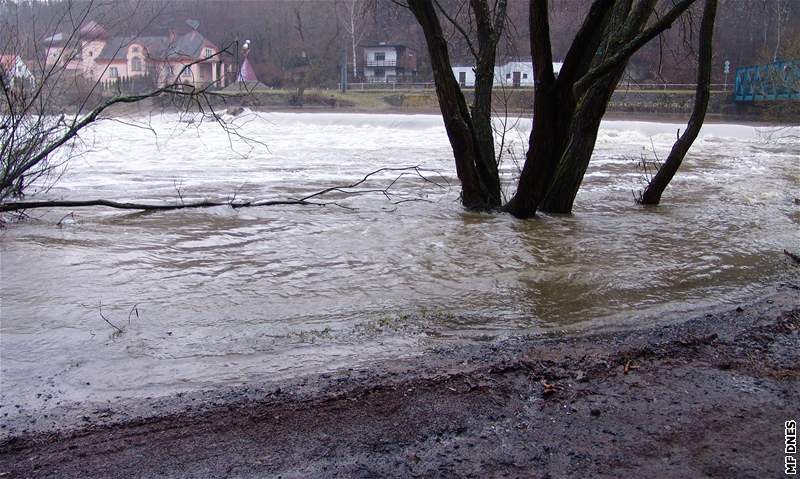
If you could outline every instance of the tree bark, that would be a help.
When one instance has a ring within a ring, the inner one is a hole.
[[[485,154],[488,149],[485,145],[481,148],[481,142],[485,143],[485,131],[478,135],[463,94],[453,74],[446,41],[438,18],[431,0],[409,0],[409,7],[422,28],[426,39],[436,86],[437,96],[450,143],[453,150],[457,174],[462,186],[462,203],[468,209],[484,211],[498,208],[501,204],[499,177],[492,147],[492,156],[487,158]],[[479,120],[478,128],[483,129],[488,126]],[[492,145],[491,128],[489,123],[489,133]],[[487,110],[491,111],[490,104]]]
[[[593,153],[601,121],[606,111],[607,105],[624,70],[624,65],[615,72],[593,86],[584,96],[570,127],[569,141],[559,162],[552,182],[540,206],[541,210],[550,213],[566,214],[571,212],[574,202]]]
[[[701,25],[699,40],[699,52],[697,82],[695,98],[693,109],[687,128],[673,146],[669,155],[656,174],[651,180],[640,198],[639,203],[647,205],[655,205],[659,204],[663,193],[678,170],[685,156],[698,135],[704,121],[710,94],[710,84],[713,49],[712,41],[717,5],[717,0],[706,0]]]
[[[587,71],[603,38],[603,33],[616,0],[596,0],[592,5],[567,54],[557,80],[553,72],[547,0],[530,0],[529,7],[530,36],[535,80],[533,126],[529,140],[529,146],[516,193],[505,207],[506,211],[519,218],[533,218],[548,190],[557,166],[569,141],[569,129],[575,112],[576,102],[572,88],[573,82]]]
[[[608,103],[625,68],[625,63],[618,64],[609,73],[593,82],[589,90],[580,92],[579,100],[572,108],[574,112],[568,127],[567,141],[557,162],[555,174],[540,205],[540,210],[552,213],[567,213],[571,212],[577,192],[580,187],[596,143],[597,134]],[[641,0],[632,12],[632,0],[623,0],[617,2],[607,13],[603,28],[603,32],[597,40],[597,48],[593,51],[602,51],[580,68],[575,70],[575,75],[586,75],[591,66],[602,63],[630,37],[634,36],[646,21],[656,0]],[[570,90],[574,96],[579,94],[572,83],[564,82],[563,87]]]
[[[471,116],[477,146],[479,150],[478,158],[480,159],[478,166],[490,189],[491,200],[495,208],[500,206],[502,201],[500,188],[499,175],[494,146],[494,131],[492,125],[492,97],[497,46],[501,35],[505,17],[506,0],[499,0],[496,15],[496,25],[492,20],[488,5],[485,0],[471,0],[471,5],[476,21],[478,44],[478,56],[475,69],[476,75]]]
[[[630,57],[650,39],[669,27],[695,0],[681,0],[649,27],[645,27],[655,8],[656,0],[640,0],[634,7],[632,0],[620,0],[613,8],[610,19],[602,36],[605,41],[602,53],[593,63],[590,69],[571,86],[578,100],[569,129],[569,141],[559,161],[551,184],[540,206],[542,211],[564,214],[570,213],[592,155],[601,121],[613,93]]]
[[[530,39],[535,79],[533,123],[527,152],[516,192],[503,209],[517,217],[526,218],[534,216],[538,210],[560,213],[570,213],[590,160],[602,117],[630,57],[650,40],[665,30],[697,0],[674,0],[667,11],[647,25],[659,0],[594,0],[585,19],[575,36],[557,78],[553,70],[547,0],[529,0]],[[438,97],[449,139],[453,148],[465,206],[474,209],[492,209],[499,204],[499,180],[494,155],[494,140],[491,128],[491,91],[497,43],[500,28],[492,28],[487,20],[491,15],[487,0],[469,0],[475,23],[479,49],[475,49],[468,33],[443,11],[444,15],[465,38],[477,61],[475,101],[470,115],[459,86],[452,73],[445,40],[431,0],[409,0],[409,6],[423,29],[431,58]]]

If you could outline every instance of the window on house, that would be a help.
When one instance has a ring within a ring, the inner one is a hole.
[[[528,78],[528,74],[527,73],[523,73],[522,77],[523,79],[527,79]]]
[[[133,46],[131,49],[132,52],[134,53],[138,53],[139,51],[139,47],[137,46]]]
[[[134,57],[131,61],[131,70],[134,72],[141,72],[142,70],[142,62],[140,58],[136,57]]]
[[[182,70],[181,76],[185,77],[189,77],[193,76],[191,69],[192,68],[187,68]]]
[[[112,78],[118,78],[119,76],[118,68],[116,67],[110,67],[109,70],[109,77]]]
[[[378,61],[385,61],[385,52],[376,52],[375,55],[375,60]]]
[[[382,68],[377,68],[379,69],[375,69],[374,74],[375,77],[385,77],[385,70]]]
[[[206,48],[205,51],[204,55],[206,58],[210,57],[214,54],[213,49],[209,48]]]
[[[506,74],[506,79],[510,79],[511,78],[511,74],[509,73]]]

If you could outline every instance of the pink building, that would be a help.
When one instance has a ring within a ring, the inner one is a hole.
[[[59,33],[43,40],[47,49],[47,66],[59,62],[65,64],[66,68],[93,81],[107,81],[127,77],[151,76],[158,86],[174,80],[180,73],[182,82],[202,86],[213,84],[224,86],[229,65],[225,64],[217,46],[194,29],[182,35],[171,34],[167,36],[111,36],[102,25],[91,20],[74,34]]]

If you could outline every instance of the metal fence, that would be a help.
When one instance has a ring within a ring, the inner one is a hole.
[[[347,89],[352,91],[373,90],[394,90],[407,91],[434,90],[436,85],[432,82],[421,82],[411,83],[388,81],[384,82],[375,81],[364,83],[347,83]],[[621,82],[617,87],[617,91],[694,91],[697,85],[693,83],[633,83]],[[711,84],[712,91],[728,91],[731,87],[731,85],[719,83],[720,84]],[[507,89],[531,90],[535,87],[522,85],[517,87],[505,86],[501,88]],[[462,87],[462,89],[471,90],[472,87]],[[337,86],[341,90],[341,83]],[[497,85],[497,90],[501,87]]]
[[[371,90],[431,90],[435,89],[435,84],[432,82],[414,83],[398,82],[387,81],[383,82],[379,81],[371,81],[373,82],[359,83],[347,83],[347,89],[352,91]],[[340,90],[341,88],[341,83],[337,85]]]

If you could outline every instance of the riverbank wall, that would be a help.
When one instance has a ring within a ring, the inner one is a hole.
[[[439,109],[435,91],[390,89],[380,90],[351,90],[344,93],[332,90],[309,90],[301,96],[294,90],[275,90],[233,92],[228,91],[216,99],[219,105],[243,106],[258,109],[329,110],[385,113],[438,113]],[[620,89],[614,93],[607,109],[609,113],[634,113],[645,117],[664,116],[676,120],[689,118],[694,102],[694,92],[674,90],[642,90]],[[793,124],[800,123],[800,102],[778,102],[738,103],[733,100],[732,92],[714,91],[709,101],[708,114],[711,120],[735,122],[748,121]],[[498,114],[506,113],[529,116],[533,107],[533,89],[502,89],[495,91],[494,107]],[[472,101],[473,93],[468,90],[464,92],[468,103]]]

